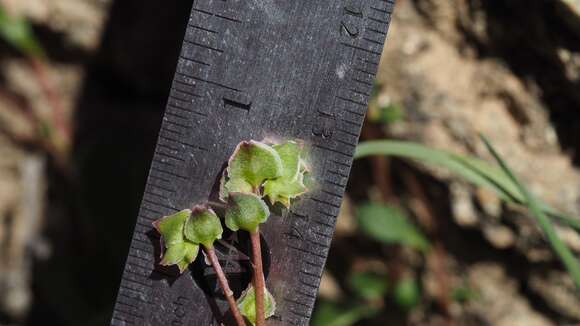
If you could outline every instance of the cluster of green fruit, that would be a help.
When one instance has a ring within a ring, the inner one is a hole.
[[[304,180],[309,171],[304,156],[304,145],[296,141],[287,141],[276,144],[269,144],[252,140],[240,142],[229,161],[220,182],[220,198],[225,204],[225,225],[232,231],[247,231],[250,235],[252,245],[253,281],[236,302],[213,251],[213,243],[222,237],[223,229],[221,220],[208,204],[195,205],[192,209],[185,209],[174,214],[157,220],[154,225],[161,235],[165,249],[161,261],[161,265],[177,265],[181,273],[197,258],[200,246],[204,249],[217,275],[238,325],[245,325],[240,313],[252,324],[263,325],[265,319],[273,315],[275,311],[275,300],[266,288],[263,274],[260,244],[259,225],[267,221],[270,214],[269,205],[281,204],[288,209],[292,200],[307,192]]]

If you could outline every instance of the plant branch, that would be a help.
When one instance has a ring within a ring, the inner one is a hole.
[[[219,284],[223,291],[226,298],[231,311],[238,326],[246,326],[245,322],[237,306],[233,295],[233,291],[230,289],[228,281],[222,269],[213,247],[204,246],[204,250],[205,250],[210,261],[216,273]]]
[[[253,278],[253,282],[255,291],[256,305],[256,326],[265,326],[265,308],[264,304],[265,288],[265,281],[263,271],[259,226],[255,231],[250,233],[252,248]]]

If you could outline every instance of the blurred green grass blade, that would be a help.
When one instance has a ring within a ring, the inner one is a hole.
[[[376,203],[360,205],[356,210],[356,215],[358,226],[363,233],[379,241],[389,244],[397,244],[409,246],[422,251],[426,251],[429,247],[429,243],[427,239],[409,220],[403,211],[397,208]]]
[[[0,37],[9,44],[26,55],[33,56],[41,56],[45,53],[34,35],[31,25],[23,18],[10,16],[2,5],[0,5]]]
[[[580,290],[580,264],[578,260],[570,250],[563,242],[557,234],[556,231],[548,218],[542,210],[542,206],[538,201],[517,178],[489,141],[485,136],[480,136],[490,152],[494,157],[503,170],[510,178],[518,188],[525,198],[525,200],[529,209],[536,218],[541,228],[544,232],[550,244],[568,271],[578,289]]]
[[[357,146],[354,158],[356,159],[374,155],[380,155],[395,156],[403,158],[410,159],[423,163],[437,165],[445,168],[461,176],[471,183],[488,188],[493,191],[503,200],[520,204],[525,204],[526,201],[524,196],[516,185],[503,170],[483,160],[473,157],[455,154],[440,150],[435,149],[413,142],[393,140],[378,140],[362,142]],[[545,213],[580,231],[580,220],[569,217],[556,211],[544,203],[540,203],[541,210]]]
[[[320,301],[317,306],[310,325],[313,326],[350,326],[364,319],[369,318],[377,314],[380,310],[377,308],[370,305],[355,303],[348,305],[340,305],[337,303],[329,301]]]
[[[358,145],[354,157],[356,159],[374,155],[379,155],[396,156],[415,160],[419,162],[438,165],[446,168],[451,171],[460,175],[469,181],[480,186],[485,186],[494,190],[503,199],[508,200],[518,198],[522,198],[518,192],[516,187],[510,182],[508,177],[497,168],[484,161],[479,159],[466,157],[431,148],[420,144],[406,141],[388,140],[379,140],[363,142]]]

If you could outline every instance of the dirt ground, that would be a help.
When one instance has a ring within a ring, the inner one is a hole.
[[[51,108],[26,58],[1,42],[0,51],[0,325],[104,325],[108,321],[173,71],[189,7],[186,0],[167,5],[156,1],[68,0],[0,0],[11,13],[28,17],[48,55],[46,72],[63,104],[65,120],[73,131],[60,157],[41,145],[37,128],[23,111],[49,115]],[[580,217],[580,4],[576,1],[398,0],[377,77],[377,105],[393,104],[403,109],[404,119],[388,126],[369,121],[364,127],[362,139],[393,138],[419,141],[433,147],[490,158],[478,137],[479,132],[487,135],[536,194],[557,209]],[[387,302],[380,316],[359,325],[580,325],[580,296],[544,240],[540,230],[521,208],[503,204],[493,193],[472,186],[443,170],[393,159],[356,161],[321,288],[321,298],[334,300],[350,296],[344,266],[377,266],[389,270],[395,263],[420,276],[423,293],[419,306],[406,313]],[[382,190],[389,198],[410,199],[409,207],[421,224],[421,206],[427,203],[436,219],[438,254],[422,258],[405,249],[394,251],[358,239],[352,208]],[[465,283],[478,294],[477,300],[441,303],[441,283],[450,288]],[[576,254],[580,254],[580,234],[559,225],[558,233]],[[423,196],[423,204],[412,204],[418,190]],[[359,253],[371,250],[378,253],[361,259]],[[109,223],[121,225],[112,232]]]

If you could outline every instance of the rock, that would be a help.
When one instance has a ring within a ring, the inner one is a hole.
[[[342,298],[344,295],[338,283],[334,277],[328,272],[324,272],[321,279],[319,291],[319,296],[322,298],[334,300]]]
[[[574,289],[574,285],[570,277],[564,271],[550,271],[546,273],[534,273],[531,277],[529,283],[530,288],[544,299],[544,303],[554,310],[568,318],[573,319],[577,322],[580,322],[580,298],[577,291]]]
[[[493,263],[479,263],[470,268],[468,275],[470,287],[474,289],[478,294],[478,298],[470,301],[466,307],[467,313],[476,315],[483,322],[482,324],[502,326],[534,326],[555,325],[540,314],[536,312],[531,308],[529,302],[518,291],[517,281],[507,276],[504,270],[500,265]]]
[[[5,0],[10,11],[15,14],[24,16],[31,20],[34,24],[42,25],[51,29],[55,32],[64,34],[70,44],[75,47],[79,47],[85,50],[95,50],[100,43],[101,35],[102,30],[109,7],[112,2],[111,0],[49,0],[37,1]]]
[[[336,237],[342,237],[351,235],[355,233],[357,228],[355,218],[353,215],[353,210],[351,202],[348,196],[344,195],[339,214],[336,221],[336,225],[334,235]]]
[[[569,26],[573,30],[580,35],[580,0],[560,0],[555,2],[560,5],[560,12],[563,19]]]
[[[494,246],[499,249],[505,249],[510,247],[514,245],[515,241],[515,234],[506,226],[499,224],[486,224],[483,228],[483,233],[487,240]]]

